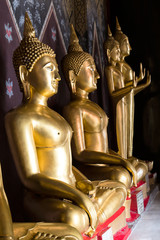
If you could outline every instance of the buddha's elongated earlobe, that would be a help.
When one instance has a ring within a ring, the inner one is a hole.
[[[73,94],[77,93],[76,92],[76,78],[75,74],[73,70],[70,70],[69,73],[70,86]]]
[[[107,51],[108,62],[110,62],[110,50],[108,48]]]
[[[28,81],[28,72],[26,68],[26,66],[22,65],[19,67],[19,73],[21,82],[23,87],[24,99],[28,100],[29,98],[30,100],[30,83]]]

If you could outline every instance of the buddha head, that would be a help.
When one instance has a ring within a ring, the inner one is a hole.
[[[107,55],[108,60],[109,64],[111,62],[116,62],[120,61],[120,49],[118,41],[116,41],[112,35],[112,33],[108,24],[108,36],[105,42],[104,43],[104,48]]]
[[[55,54],[53,50],[49,46],[45,44],[40,42],[35,36],[35,31],[32,25],[27,13],[26,12],[25,19],[23,38],[18,48],[14,51],[13,56],[13,63],[18,81],[19,83],[20,89],[24,94],[24,99],[29,99],[31,90],[32,88],[40,94],[44,95],[45,97],[49,97],[57,93],[58,89],[58,82],[60,78],[58,71],[58,66],[55,58]]]
[[[83,51],[82,47],[79,45],[79,41],[77,36],[73,27],[73,25],[71,25],[70,46],[69,44],[68,53],[62,60],[62,69],[69,88],[73,94],[76,94],[76,92],[78,88],[87,92],[91,92],[97,89],[97,79],[100,77],[96,69],[96,68],[93,57],[89,54],[88,53]]]
[[[128,38],[122,31],[120,25],[118,21],[118,19],[116,16],[116,31],[114,36],[115,40],[117,40],[119,42],[120,46],[121,53],[121,57],[124,57],[130,55],[130,52],[131,48]]]

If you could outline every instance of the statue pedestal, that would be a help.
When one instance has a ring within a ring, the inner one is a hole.
[[[156,182],[157,177],[157,173],[150,173],[149,176],[149,182],[150,186],[155,184]]]
[[[126,218],[125,207],[123,206],[112,216],[103,224],[98,226],[94,234],[91,238],[83,234],[83,239],[86,240],[107,240],[112,240],[110,239],[119,240],[126,240],[130,234],[131,231],[126,224]]]
[[[132,197],[131,204],[131,211],[138,213],[140,215],[144,210],[144,204],[143,193],[141,189],[140,191],[136,191],[133,193],[131,199]]]
[[[138,187],[132,187],[131,190],[131,198],[127,198],[125,203],[126,211],[126,221],[129,223],[134,222],[140,215],[145,209],[147,205],[149,200],[149,196],[147,194],[149,188],[148,187],[147,182],[143,181],[140,181],[137,186]]]
[[[137,186],[138,187],[132,187],[131,190],[131,211],[135,212],[139,214],[141,214],[143,212],[147,205],[149,200],[149,197],[147,193],[148,191],[148,187],[146,182],[142,181],[140,181]],[[142,202],[142,197],[143,199],[143,204],[139,202]],[[144,206],[142,206],[140,207],[140,204]],[[140,210],[139,208],[140,208],[144,208]],[[142,193],[139,193],[140,192]]]
[[[138,182],[137,187],[132,187],[131,190],[131,195],[134,194],[135,191],[141,191],[142,190],[143,195],[143,199],[147,198],[148,194],[147,196],[147,183],[145,181],[141,180],[142,181]]]

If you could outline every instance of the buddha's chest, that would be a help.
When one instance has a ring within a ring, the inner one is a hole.
[[[32,119],[33,131],[33,135],[36,146],[37,147],[57,147],[64,144],[67,140],[67,139],[71,139],[72,132],[71,128],[64,118],[61,117],[58,113],[49,111],[49,112],[46,111],[42,113],[44,114],[39,114]]]
[[[85,108],[83,108],[83,121],[84,131],[87,132],[91,133],[100,132],[105,128],[107,127],[108,123],[108,118],[105,112],[96,104],[92,102],[86,104]]]
[[[134,73],[130,66],[126,63],[123,63],[121,70],[122,68],[122,72],[124,80],[125,83],[129,81],[133,80],[134,76]]]
[[[117,69],[114,69],[113,72],[113,82],[115,90],[120,89],[124,87],[124,81],[122,73]]]

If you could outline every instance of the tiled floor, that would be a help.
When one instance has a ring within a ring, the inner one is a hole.
[[[142,215],[140,220],[138,222],[128,240],[160,240],[160,192],[158,192],[155,199],[154,200]]]

